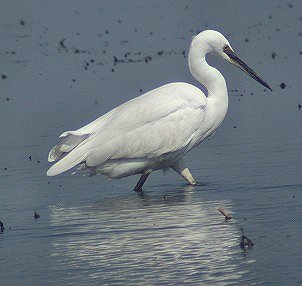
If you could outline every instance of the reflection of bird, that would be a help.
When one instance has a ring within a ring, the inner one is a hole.
[[[40,216],[36,210],[34,210],[34,218],[36,219],[40,218]]]
[[[3,222],[1,220],[0,223],[0,231],[1,233],[4,232],[4,228],[5,230]]]
[[[240,229],[242,233],[240,244],[241,249],[245,250],[246,246],[249,248],[251,248],[255,245],[254,244],[248,237],[244,235],[244,231],[243,228],[240,228]]]
[[[91,175],[98,173],[106,175],[112,178],[119,178],[136,174],[142,174],[134,190],[139,191],[147,178],[152,171],[171,167],[183,177],[191,185],[197,184],[183,161],[183,156],[212,134],[221,124],[227,112],[228,106],[228,97],[225,79],[218,70],[208,65],[205,58],[207,53],[214,52],[229,62],[235,65],[266,87],[271,90],[269,85],[264,81],[238,57],[225,37],[217,31],[208,30],[198,34],[192,41],[188,55],[189,68],[194,77],[207,88],[207,96],[198,88],[190,84],[177,82],[165,85],[144,94],[121,105],[87,125],[75,131],[64,132],[61,136],[63,140],[50,151],[48,159],[51,162],[60,160],[48,170],[47,175],[52,176],[62,173],[78,165],[81,170],[88,169]]]

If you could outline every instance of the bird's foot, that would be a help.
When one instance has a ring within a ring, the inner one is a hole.
[[[197,184],[197,183],[193,178],[193,181],[188,181],[189,185],[194,186],[198,185]]]

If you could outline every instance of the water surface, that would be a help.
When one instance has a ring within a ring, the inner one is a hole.
[[[115,1],[73,1],[72,5],[67,1],[32,1],[4,1],[0,12],[1,100],[0,109],[1,146],[0,175],[0,219],[5,225],[4,233],[0,233],[0,285],[275,285],[299,285],[302,281],[300,268],[301,256],[301,138],[301,62],[301,3],[297,0],[287,4],[283,1],[233,1],[229,6],[220,1]],[[46,177],[48,151],[55,144],[60,133],[80,127],[121,103],[155,87],[173,81],[184,81],[197,84],[188,72],[186,53],[191,38],[196,32],[208,28],[217,29],[226,35],[239,55],[271,84],[273,93],[267,91],[236,69],[216,58],[209,58],[225,75],[230,93],[230,107],[226,120],[216,134],[187,156],[186,161],[199,184],[195,187],[188,187],[177,174],[156,172],[147,181],[142,196],[132,192],[138,176],[112,181],[100,176],[89,178],[67,174],[53,178]],[[255,244],[254,249],[240,250],[241,227]],[[217,209],[222,208],[233,216],[232,221],[226,222]],[[33,217],[33,208],[42,216],[36,221]]]

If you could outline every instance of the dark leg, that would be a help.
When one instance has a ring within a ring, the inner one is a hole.
[[[151,172],[149,171],[147,172],[143,172],[139,180],[134,189],[134,191],[139,192],[143,191],[142,190],[142,187],[148,177]]]

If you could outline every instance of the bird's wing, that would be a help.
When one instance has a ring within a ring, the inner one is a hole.
[[[86,160],[87,166],[95,166],[109,159],[149,158],[155,158],[164,154],[174,152],[186,147],[194,136],[196,130],[199,128],[204,116],[204,107],[206,103],[205,97],[200,90],[190,85],[184,85],[180,83],[176,85],[167,85],[153,91],[137,98],[117,108],[107,115],[104,128],[102,128],[91,142],[90,147],[90,153]]]
[[[193,105],[197,108],[206,104],[205,96],[201,90],[192,85],[185,83],[180,82],[176,83],[173,83],[162,86],[135,98],[124,103],[88,124],[77,130],[73,131],[67,131],[60,135],[61,138],[71,134],[79,136],[110,130],[111,135],[114,135],[113,130],[118,130],[127,128],[132,129],[142,126],[149,122],[153,122],[157,120],[161,117],[171,113],[179,108],[183,104],[189,104]]]
[[[104,143],[104,136],[96,136],[92,142],[91,140],[90,153],[86,160],[87,166],[95,166],[109,159],[147,158],[148,159],[156,158],[164,154],[171,153],[179,151],[187,146],[193,138],[201,120],[203,115],[203,110],[193,110],[187,106],[174,112],[162,117],[156,121],[147,123],[144,125],[134,129],[128,130],[120,130],[121,132],[116,133],[115,137]]]
[[[75,131],[69,131],[62,134],[64,136],[81,138],[78,145],[67,146],[67,155],[64,157],[48,171],[48,175],[55,175],[66,171],[82,161],[86,161],[87,166],[96,166],[101,164],[110,159],[137,158],[150,158],[157,157],[163,154],[176,151],[187,145],[202,121],[204,113],[204,107],[206,103],[206,99],[203,93],[198,89],[191,85],[183,83],[175,83],[163,86],[127,102],[114,109],[91,123]]]

